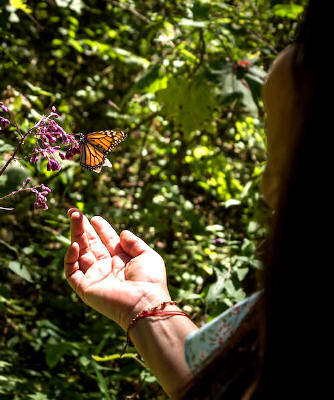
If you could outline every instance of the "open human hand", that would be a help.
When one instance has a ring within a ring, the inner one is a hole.
[[[169,301],[170,297],[167,286],[166,272],[163,259],[142,240],[130,232],[125,230],[119,236],[106,220],[98,216],[93,217],[90,222],[86,217],[75,208],[71,208],[68,212],[71,225],[71,244],[65,256],[64,263],[65,273],[68,283],[86,304],[118,323],[126,331],[132,318],[138,313],[149,307],[153,307],[165,301]]]

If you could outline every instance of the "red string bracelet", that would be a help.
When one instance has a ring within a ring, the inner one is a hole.
[[[126,343],[120,355],[121,358],[123,354],[124,354],[127,348],[130,341],[129,334],[130,330],[137,322],[139,320],[143,318],[154,316],[166,316],[181,315],[190,318],[184,311],[176,310],[167,311],[163,309],[168,305],[177,305],[177,301],[167,301],[165,302],[164,302],[159,305],[152,308],[146,309],[137,314],[131,321],[128,327],[126,337]]]

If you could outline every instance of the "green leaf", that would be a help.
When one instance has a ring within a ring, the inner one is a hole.
[[[26,80],[24,83],[28,86],[31,91],[36,94],[41,95],[52,97],[55,96],[51,92],[44,90],[41,88],[33,84]]]
[[[101,392],[105,397],[105,399],[110,400],[111,400],[109,393],[108,387],[104,378],[102,374],[99,370],[99,368],[96,362],[93,362],[92,364],[96,374],[99,388]]]
[[[0,244],[6,247],[10,250],[14,252],[17,256],[18,257],[19,257],[19,253],[17,248],[14,246],[13,246],[1,239],[0,240]]]
[[[276,16],[289,18],[290,19],[296,20],[303,11],[304,10],[304,6],[295,4],[278,4],[273,7],[274,14],[276,15]]]
[[[23,279],[31,283],[33,282],[33,281],[29,272],[27,268],[19,262],[17,261],[10,261],[8,264],[8,268],[13,272],[18,275]]]
[[[179,25],[182,26],[187,26],[197,28],[204,28],[206,27],[208,22],[206,21],[196,21],[189,19],[184,18],[180,20]]]
[[[238,268],[236,271],[239,281],[241,281],[246,277],[249,270],[249,268]]]
[[[211,285],[206,296],[206,300],[208,303],[212,303],[218,300],[221,296],[224,290],[226,284],[225,279],[226,281],[226,271],[224,272],[215,267],[214,266],[214,270],[217,278],[215,283]]]
[[[1,140],[0,141],[0,153],[7,152],[12,152],[14,149],[15,148],[11,145],[6,143],[5,141]]]
[[[46,394],[38,392],[39,393],[36,393],[28,395],[28,399],[31,400],[49,400],[49,398]]]
[[[59,362],[64,355],[72,350],[73,350],[73,345],[69,343],[47,343],[45,351],[46,357],[46,361],[47,365],[51,368],[54,368]]]
[[[257,117],[258,115],[258,108],[256,102],[253,97],[252,92],[249,85],[246,80],[238,79],[233,70],[233,65],[227,64],[220,69],[221,93],[221,102],[225,104],[231,104],[235,99],[239,100],[243,104],[245,108],[252,116]]]
[[[32,12],[30,8],[25,4],[26,2],[26,0],[10,0],[10,5],[16,9],[19,9],[28,14]]]
[[[227,200],[224,204],[226,208],[228,208],[232,206],[240,205],[241,204],[240,200],[234,199],[231,199]]]
[[[205,81],[197,80],[190,82],[180,78],[173,78],[175,77],[169,79],[167,88],[157,92],[157,100],[163,104],[161,112],[168,120],[174,120],[175,124],[186,133],[189,133],[195,130],[204,128],[204,123],[210,119],[216,105],[216,99],[211,88],[207,84]]]

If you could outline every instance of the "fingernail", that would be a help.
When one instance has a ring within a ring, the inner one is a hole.
[[[73,207],[72,207],[67,211],[67,215],[71,216],[73,213],[77,211],[78,213],[79,211],[79,210]]]

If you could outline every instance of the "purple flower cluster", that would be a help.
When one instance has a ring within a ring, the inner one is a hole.
[[[220,246],[224,245],[225,244],[225,240],[222,238],[215,238],[213,241],[214,244]]]
[[[42,208],[45,210],[49,209],[48,208],[47,203],[47,197],[46,197],[51,191],[51,189],[43,184],[38,185],[30,187],[28,187],[29,182],[30,184],[31,178],[27,176],[26,180],[21,187],[17,190],[12,192],[1,198],[0,197],[0,201],[11,198],[23,192],[31,192],[35,194],[36,198],[36,200],[34,204],[35,208]],[[1,207],[0,208],[0,209],[5,210],[12,210],[15,208]]]
[[[7,119],[1,116],[0,117],[0,131],[4,129],[9,125],[10,125],[10,121]],[[8,108],[5,106],[3,102],[0,102],[0,110],[1,108],[3,112],[9,112]]]
[[[31,130],[37,139],[29,162],[36,163],[41,158],[48,158],[47,169],[49,171],[61,170],[61,166],[55,157],[56,150],[58,154],[62,160],[67,159],[71,159],[76,154],[80,153],[79,145],[74,136],[66,133],[63,129],[53,118],[57,118],[60,116],[56,113],[56,109],[53,105],[52,112],[47,116],[43,116]],[[54,144],[61,139],[63,146],[68,147],[68,148],[65,154],[59,151],[61,146]]]
[[[35,194],[36,198],[36,200],[34,204],[35,208],[42,208],[45,210],[49,209],[48,208],[47,203],[47,197],[46,197],[51,191],[51,189],[43,184],[31,187],[27,187],[31,180],[32,179],[28,177],[20,190],[27,190]]]
[[[45,210],[49,209],[48,208],[47,204],[47,200],[46,196],[51,192],[51,189],[43,184],[39,185],[29,189],[31,189],[31,192],[35,193],[36,197],[36,201],[34,204],[35,208],[42,208]],[[37,190],[40,189],[40,191]]]

